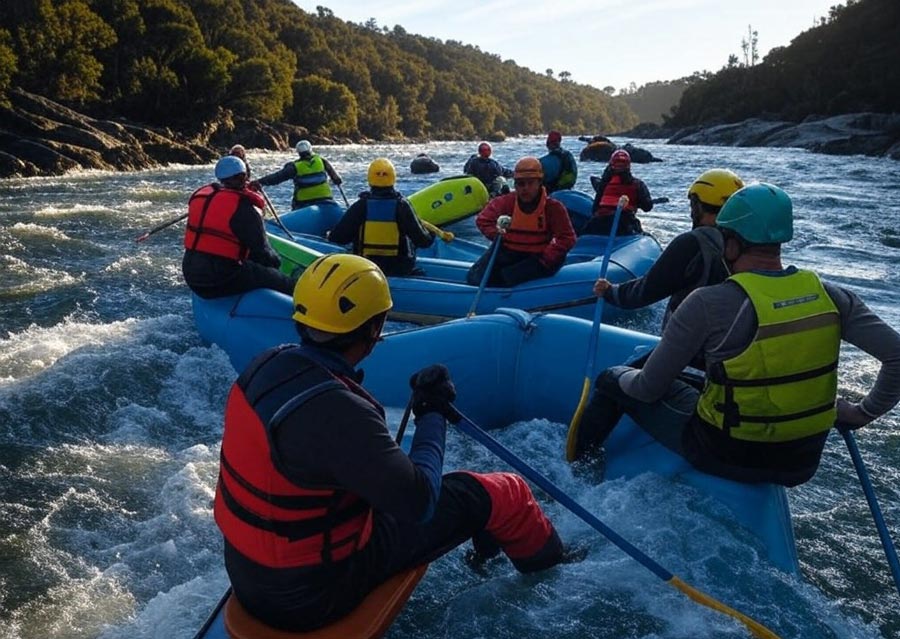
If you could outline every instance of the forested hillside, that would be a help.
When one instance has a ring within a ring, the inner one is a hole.
[[[119,117],[159,125],[191,128],[217,117],[224,108],[235,115],[300,125],[323,136],[470,138],[541,132],[555,127],[572,133],[621,130],[638,123],[635,115],[624,102],[595,88],[536,73],[470,45],[411,35],[398,26],[389,31],[371,22],[361,26],[343,21],[321,6],[313,16],[286,0],[17,0],[3,3],[4,16],[0,26],[0,100],[11,87],[22,88],[97,117]]]
[[[686,88],[693,82],[700,81],[701,77],[698,73],[693,76],[670,81],[656,81],[637,87],[632,83],[631,87],[621,90],[617,96],[623,99],[636,115],[641,123],[647,123],[662,124],[664,116],[671,115],[671,111],[679,102]]]
[[[758,64],[741,66],[733,59],[730,65],[687,88],[674,114],[664,119],[667,125],[675,127],[721,122],[728,123],[762,115],[797,121],[811,115],[832,115],[870,111],[886,113],[900,112],[900,0],[849,0],[845,5],[835,5],[819,25],[800,34],[788,46],[774,49]]]

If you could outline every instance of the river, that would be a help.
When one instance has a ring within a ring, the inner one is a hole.
[[[132,173],[84,172],[62,177],[0,180],[0,600],[0,638],[191,638],[226,587],[219,534],[211,515],[225,395],[235,375],[222,351],[199,341],[180,271],[182,223],[135,244],[140,233],[184,212],[189,193],[212,178],[212,166],[175,166]],[[497,435],[635,545],[689,583],[766,623],[783,637],[900,637],[900,602],[852,464],[840,437],[833,433],[815,479],[788,492],[803,576],[784,575],[767,564],[750,538],[723,513],[681,484],[648,473],[632,481],[591,482],[563,462],[559,424],[515,424]],[[743,627],[681,596],[545,496],[539,494],[564,536],[590,546],[587,560],[537,576],[520,576],[504,561],[489,564],[486,576],[473,573],[462,562],[462,548],[434,563],[388,637],[603,637],[616,638],[745,637]],[[783,187],[795,200],[795,239],[785,247],[786,260],[853,290],[896,329],[900,321],[900,163],[879,158],[826,156],[801,150],[668,146],[659,141],[637,142],[665,161],[633,167],[655,196],[672,199],[642,216],[644,227],[664,243],[689,227],[686,190],[693,178],[708,167],[730,167],[748,181],[768,181]],[[399,189],[408,195],[438,178],[458,173],[476,143],[444,142],[425,145],[340,146],[319,148],[344,177],[344,191],[351,200],[364,188],[368,161],[383,154],[396,162]],[[896,410],[856,434],[888,523],[900,531],[900,411]],[[878,362],[845,344],[840,367],[840,392],[850,396],[872,384]],[[446,468],[496,469],[503,466],[475,445],[451,433]],[[494,156],[509,167],[522,155],[543,153],[543,138],[529,137],[494,144]],[[294,154],[250,151],[255,176],[277,169]],[[410,176],[409,161],[425,150],[443,167],[437,176]],[[663,311],[659,305],[629,317],[627,326],[656,333]],[[289,210],[289,184],[266,189],[279,211]],[[599,175],[603,165],[582,163],[577,188],[591,193],[588,176]],[[471,218],[451,230],[476,238]],[[563,143],[577,155],[582,143],[568,137]]]

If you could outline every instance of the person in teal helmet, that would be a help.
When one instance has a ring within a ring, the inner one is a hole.
[[[798,485],[810,479],[816,471],[828,433],[835,423],[857,429],[893,408],[900,399],[900,335],[872,312],[853,292],[821,280],[814,272],[782,264],[781,246],[793,239],[793,207],[790,197],[779,187],[763,183],[744,187],[733,194],[718,213],[717,224],[724,237],[724,258],[732,275],[723,283],[694,290],[674,312],[658,344],[641,369],[618,365],[602,372],[595,381],[595,390],[579,424],[570,433],[566,456],[573,461],[597,451],[625,413],[659,442],[684,457],[699,470],[737,481]],[[842,339],[880,360],[881,370],[869,392],[856,404],[838,397],[838,357]],[[679,377],[684,367],[700,354],[705,362],[706,381],[701,391]]]
[[[260,190],[260,187],[279,184],[288,180],[293,180],[294,190],[291,205],[292,210],[324,201],[333,201],[333,194],[328,182],[329,177],[336,186],[342,185],[342,178],[324,156],[314,153],[310,141],[301,139],[296,146],[298,159],[287,163],[278,171],[266,175],[252,182],[249,186],[254,190]]]

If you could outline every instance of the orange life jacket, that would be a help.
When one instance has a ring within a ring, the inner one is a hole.
[[[299,485],[285,476],[272,454],[272,434],[287,417],[302,407],[304,403],[324,392],[347,389],[370,402],[383,414],[383,408],[354,381],[338,376],[308,357],[299,345],[284,345],[258,359],[233,385],[226,406],[220,470],[214,505],[215,520],[228,542],[250,560],[271,568],[289,568],[321,564],[344,559],[367,544],[371,536],[373,515],[370,505],[356,495],[335,487]]]
[[[195,191],[189,199],[187,223],[184,240],[184,248],[239,261],[246,259],[249,251],[234,234],[230,227],[230,220],[236,212],[242,199],[248,199],[253,206],[262,209],[265,203],[259,195],[251,191],[226,188],[218,184],[209,184]]]
[[[514,251],[539,254],[543,252],[552,239],[547,220],[546,209],[547,197],[546,190],[542,187],[539,201],[535,210],[529,213],[524,212],[519,206],[518,197],[515,197],[511,223],[502,241],[504,247]]]
[[[638,193],[638,184],[636,180],[632,180],[632,182],[627,184],[623,183],[620,175],[613,175],[604,190],[597,211],[593,214],[598,217],[613,215],[618,204],[619,198],[623,195],[628,196],[629,200],[628,204],[623,209],[624,212],[634,212],[636,208]]]

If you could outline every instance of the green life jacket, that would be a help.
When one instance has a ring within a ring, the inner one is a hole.
[[[741,353],[729,359],[707,365],[707,383],[697,405],[697,413],[706,422],[723,429],[734,439],[770,443],[790,441],[827,431],[832,426],[836,416],[837,368],[841,337],[840,314],[815,273],[801,270],[790,275],[775,277],[751,273],[734,274],[729,279],[742,287],[753,305],[758,319],[758,330],[749,346]]]
[[[327,181],[328,177],[325,171],[324,162],[321,156],[314,154],[308,159],[298,159],[294,164],[296,171],[294,182],[295,189],[294,200],[300,202],[328,198],[332,197],[332,191]]]

